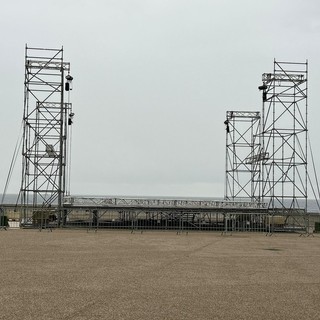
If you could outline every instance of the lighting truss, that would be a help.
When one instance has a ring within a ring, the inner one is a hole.
[[[247,201],[231,201],[209,200],[196,200],[174,199],[130,198],[99,197],[83,197],[79,196],[75,197],[67,196],[63,198],[65,207],[83,207],[88,208],[92,207],[97,208],[114,208],[129,209],[127,208],[136,209],[188,209],[200,210],[213,209],[226,209],[235,210],[243,209],[247,210],[254,209],[259,209],[261,208],[266,209],[266,204],[262,203]]]

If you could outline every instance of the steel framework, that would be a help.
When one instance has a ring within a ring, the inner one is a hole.
[[[207,230],[224,232],[239,231],[265,231],[268,223],[267,206],[263,203],[242,201],[202,200],[204,199],[193,200],[181,199],[137,198],[93,197],[67,197],[64,198],[65,221],[63,226],[68,227],[83,227],[96,229],[105,228],[113,228],[135,230],[157,229],[168,230],[175,230],[179,232],[191,230]]]
[[[239,111],[228,111],[226,122],[226,178],[225,201],[203,200],[98,197],[70,197],[66,189],[68,174],[68,150],[69,128],[72,123],[72,107],[68,92],[68,102],[65,102],[65,92],[72,89],[69,63],[63,61],[63,48],[58,49],[26,48],[25,69],[23,156],[21,195],[22,225],[35,227],[76,226],[95,228],[105,227],[109,228],[146,229],[202,230],[237,231],[297,231],[306,230],[307,202],[307,83],[308,67],[307,63],[274,62],[274,73],[263,74],[261,90],[263,99],[262,117],[259,112]]]
[[[263,73],[262,78],[263,85],[258,88],[262,91],[263,108],[262,106],[262,126],[261,130],[262,142],[262,150],[268,152],[269,156],[263,163],[262,170],[262,201],[268,202],[271,209],[280,208],[284,209],[289,208],[298,212],[307,212],[307,121],[308,63],[279,62],[274,59],[274,68],[273,73]]]
[[[226,171],[225,200],[235,200],[240,197],[268,204],[268,214],[271,215],[270,226],[276,225],[271,219],[277,220],[280,216],[284,217],[286,225],[302,227],[307,231],[309,227],[308,220],[307,199],[308,195],[307,146],[308,146],[307,125],[308,62],[301,63],[287,62],[279,62],[275,60],[273,73],[263,73],[262,78],[262,85],[258,87],[262,92],[263,103],[261,117],[259,112],[227,111],[226,128]]]
[[[51,215],[52,219],[56,219],[60,222],[66,183],[66,164],[68,129],[68,124],[72,123],[72,116],[71,103],[65,101],[65,91],[70,91],[70,85],[72,78],[70,74],[70,63],[63,61],[63,48],[58,49],[31,48],[26,46],[25,55],[24,110],[23,121],[24,125],[23,138],[23,147],[22,182],[20,192],[24,223],[29,219],[34,219],[39,215]]]
[[[260,202],[261,193],[260,189],[261,175],[261,162],[267,155],[261,152],[260,134],[260,112],[232,111],[227,111],[225,124],[226,126],[226,170],[225,193],[225,199],[230,200],[245,199]]]

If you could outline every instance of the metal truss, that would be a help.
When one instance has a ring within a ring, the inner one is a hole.
[[[64,199],[64,207],[95,207],[123,209],[129,208],[158,209],[193,209],[197,210],[206,209],[239,209],[243,208],[248,209],[254,209],[267,208],[265,203],[246,201],[225,201],[203,200],[185,200],[163,199],[125,198],[103,197],[70,197],[66,196]]]
[[[282,208],[284,214],[289,214],[286,210],[291,208],[291,213],[295,212],[298,216],[302,212],[307,213],[307,114],[308,72],[308,63],[279,62],[274,59],[274,68],[273,73],[266,73],[262,75],[262,80],[263,84],[259,88],[262,92],[263,105],[261,137],[262,137],[262,150],[269,155],[262,163],[262,201],[268,202],[268,207],[272,210]]]
[[[97,197],[65,197],[64,212],[65,210],[64,223],[64,227],[78,227],[98,230],[106,228],[119,229],[127,229],[132,231],[139,230],[141,231],[150,229],[169,230],[176,230],[178,233],[190,230],[201,231],[239,232],[243,231],[258,232],[267,232],[272,229],[273,230],[297,232],[305,232],[305,229],[300,226],[299,218],[293,219],[283,218],[283,210],[274,211],[280,216],[273,216],[274,212],[270,213],[267,204],[255,202],[225,201],[157,199],[129,198]],[[287,209],[286,214],[289,215],[292,210]]]
[[[260,134],[260,112],[231,111],[227,111],[225,124],[226,126],[226,170],[225,193],[225,199],[229,200],[246,199],[252,202],[260,203],[261,162],[268,157],[267,153],[261,151]]]
[[[237,223],[240,231],[264,231],[267,225],[261,222],[263,216],[267,216],[267,208],[266,204],[256,202],[244,201],[222,201],[200,200],[170,199],[132,198],[96,197],[64,197],[64,227],[83,227],[95,229],[110,228],[114,229],[145,230],[150,229],[173,230],[180,232],[191,230],[204,231],[216,231],[225,232],[232,231],[232,223]],[[256,215],[261,216],[258,224]]]
[[[54,206],[58,220],[60,220],[66,181],[66,163],[68,128],[73,115],[71,103],[65,103],[65,84],[69,83],[70,63],[63,62],[63,48],[59,49],[29,48],[26,45],[25,66],[24,113],[23,118],[24,127],[23,138],[23,157],[21,193],[21,202],[24,209],[24,222],[28,219],[35,219],[34,215],[43,215],[44,210],[49,210],[51,215]],[[68,73],[66,83],[65,77]]]

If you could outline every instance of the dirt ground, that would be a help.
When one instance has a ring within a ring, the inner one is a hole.
[[[184,233],[178,235],[174,232],[154,231],[130,233],[129,231],[118,231],[54,230],[53,232],[32,230],[9,230],[0,232],[0,264],[1,268],[0,287],[1,310],[0,319],[134,319],[273,319],[320,319],[320,236],[300,237],[296,234],[276,234],[272,236],[266,236],[262,233],[235,233],[231,235],[222,235],[218,233]]]

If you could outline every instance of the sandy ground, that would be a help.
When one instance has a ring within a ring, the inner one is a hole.
[[[1,308],[0,319],[186,319],[320,319],[320,236],[300,237],[295,234],[279,234],[268,237],[261,233],[236,233],[222,236],[218,233],[191,233],[178,235],[174,232],[156,232],[152,231],[132,234],[127,231],[115,231],[57,230],[52,232],[31,230],[0,231],[0,264],[1,268],[0,287]]]

